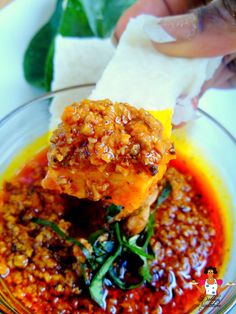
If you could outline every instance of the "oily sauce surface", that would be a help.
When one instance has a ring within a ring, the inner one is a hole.
[[[172,185],[172,192],[168,199],[158,208],[155,219],[156,223],[154,235],[150,241],[156,257],[151,266],[152,281],[145,286],[128,291],[123,291],[114,287],[108,287],[107,307],[105,311],[98,307],[85,292],[81,279],[81,257],[76,246],[63,240],[53,231],[49,228],[35,224],[31,220],[35,217],[55,222],[63,231],[78,239],[85,238],[93,231],[99,228],[102,224],[102,204],[83,201],[43,189],[41,185],[41,181],[47,171],[47,161],[45,149],[23,168],[21,172],[10,181],[5,183],[0,201],[0,274],[9,273],[4,279],[15,297],[19,300],[33,313],[146,313],[187,313],[199,303],[199,292],[188,283],[192,280],[198,280],[206,265],[212,265],[220,269],[223,260],[224,238],[224,231],[217,202],[212,197],[212,192],[208,182],[204,182],[204,178],[180,157],[172,162],[166,174],[159,184],[160,188],[168,182]]]

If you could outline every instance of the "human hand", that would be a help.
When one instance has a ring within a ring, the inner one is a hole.
[[[156,41],[155,36],[156,24],[148,25],[145,29],[147,35],[156,49],[161,52],[171,56],[184,57],[210,57],[222,55],[224,56],[222,63],[216,72],[213,78],[205,83],[198,98],[210,87],[225,88],[231,88],[236,86],[236,1],[232,0],[216,0],[212,1],[207,5],[209,1],[197,0],[162,0],[158,1],[154,0],[138,0],[121,18],[118,23],[115,32],[115,36],[118,40],[130,18],[144,13],[155,15],[162,18],[158,22],[167,33],[172,36],[174,41],[162,43]],[[197,98],[195,100],[197,105]]]
[[[228,282],[227,284],[226,282],[226,286],[235,286],[236,284],[236,283],[232,282]]]
[[[194,280],[189,283],[192,285],[199,285],[197,284],[199,283]]]

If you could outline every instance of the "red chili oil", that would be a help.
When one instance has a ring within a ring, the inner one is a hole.
[[[154,235],[151,241],[153,249],[156,254],[156,260],[152,262],[151,271],[153,278],[151,282],[140,287],[129,291],[123,291],[115,287],[107,287],[106,310],[101,309],[90,297],[87,291],[80,284],[79,275],[75,266],[77,262],[74,246],[59,238],[56,234],[42,226],[35,226],[29,221],[34,215],[49,220],[53,220],[68,233],[73,231],[73,236],[78,236],[85,233],[77,228],[86,222],[77,223],[83,215],[68,215],[68,210],[86,209],[85,202],[81,205],[72,198],[60,195],[52,191],[44,191],[39,182],[45,176],[47,165],[46,149],[33,158],[15,177],[4,185],[2,196],[2,208],[0,209],[1,231],[0,237],[1,261],[10,271],[9,275],[4,279],[12,293],[32,313],[134,313],[188,313],[200,303],[200,295],[197,289],[189,284],[193,280],[199,281],[203,273],[205,266],[215,266],[219,270],[222,265],[224,256],[224,228],[220,213],[220,206],[213,197],[211,185],[200,171],[180,156],[170,163],[169,170],[160,183],[160,188],[164,186],[168,180],[172,185],[172,194],[158,209],[155,216],[156,224]],[[93,222],[93,229],[99,219],[98,214],[90,217]],[[27,255],[27,249],[32,251]],[[99,206],[95,202],[94,207]]]

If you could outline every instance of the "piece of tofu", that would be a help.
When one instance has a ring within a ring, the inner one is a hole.
[[[141,206],[153,191],[158,181],[164,175],[169,160],[176,158],[171,142],[163,136],[163,128],[161,123],[145,110],[136,108],[124,103],[114,103],[109,100],[94,101],[90,100],[84,100],[66,107],[62,116],[62,122],[54,132],[50,140],[50,146],[48,155],[49,165],[46,176],[42,182],[44,188],[51,189],[80,198],[85,198],[95,201],[102,200],[110,204],[120,205],[124,208],[116,219],[121,219],[128,216]]]

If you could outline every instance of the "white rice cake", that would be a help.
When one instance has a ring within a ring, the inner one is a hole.
[[[113,46],[110,39],[90,38],[85,38],[65,37],[58,35],[55,41],[54,70],[52,86],[52,90],[55,90],[67,87],[97,82],[101,76],[104,70],[114,53],[115,48]],[[60,121],[60,117],[65,107],[73,102],[82,100],[83,98],[87,98],[91,91],[91,87],[83,88],[68,92],[65,92],[59,96],[56,96],[53,100],[50,109],[52,115],[51,120],[51,128],[55,128]]]

